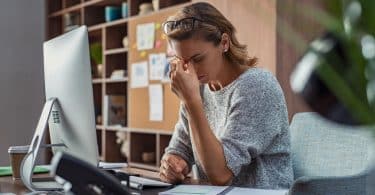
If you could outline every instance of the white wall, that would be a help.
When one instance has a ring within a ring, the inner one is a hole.
[[[42,54],[42,43],[45,38],[45,4],[44,0],[0,0],[0,166],[9,164],[9,159],[7,150],[10,145],[26,145],[30,142],[42,108],[44,100],[44,94]]]

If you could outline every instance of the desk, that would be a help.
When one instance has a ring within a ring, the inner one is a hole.
[[[9,177],[0,177],[0,193],[8,193],[21,194],[28,193],[29,191],[23,184],[21,180],[16,180],[14,181],[11,176],[7,176]],[[135,174],[139,174],[143,177],[149,178],[152,179],[158,179],[158,173],[153,171],[149,171],[135,168],[124,168],[123,170],[126,172]],[[154,195],[159,193],[160,192],[165,191],[169,188],[152,188],[148,189],[142,190],[137,190],[131,189],[132,192],[137,192],[143,195]],[[37,174],[36,177],[44,177],[48,176],[48,174]]]

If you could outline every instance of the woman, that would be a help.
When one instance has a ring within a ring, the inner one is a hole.
[[[181,101],[179,119],[175,127],[175,131],[162,159],[160,170],[160,178],[164,181],[172,183],[182,182],[190,171],[193,164],[197,165],[200,181],[209,182],[213,185],[229,185],[271,189],[288,188],[292,181],[293,175],[290,154],[290,141],[287,112],[283,93],[277,81],[271,73],[254,67],[257,59],[248,57],[246,47],[237,41],[233,25],[214,7],[206,3],[196,3],[185,7],[169,18],[163,25],[164,32],[167,36],[170,44],[175,53],[175,58],[171,62],[170,68],[171,88]]]

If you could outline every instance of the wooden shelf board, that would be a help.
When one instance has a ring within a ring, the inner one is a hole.
[[[159,170],[156,171],[152,170],[148,170],[136,168],[129,166],[127,167],[125,167],[121,169],[123,171],[127,173],[139,174],[140,175],[143,177],[153,179],[159,180],[160,182],[159,174]]]
[[[126,127],[108,126],[104,126],[103,128],[110,131],[121,131],[134,133],[151,134],[169,135],[171,135],[174,133],[164,130],[154,129],[150,129],[132,128]]]
[[[128,77],[123,77],[125,78],[117,79],[113,79],[109,78],[105,79],[105,83],[118,83],[127,82],[129,80]]]
[[[80,10],[83,6],[82,4],[78,4],[73,6],[57,11],[52,13],[47,17],[51,18],[53,17],[62,16],[64,14],[71,12],[74,12]]]
[[[99,78],[94,78],[96,79],[92,79],[92,83],[97,84],[103,83],[105,81],[103,79]]]
[[[104,126],[100,125],[96,125],[96,129],[98,129],[103,130],[104,128]]]
[[[79,9],[90,6],[104,6],[109,5],[120,4],[121,2],[121,0],[90,0],[92,1],[87,1],[82,3],[71,6],[60,10],[52,13],[48,15],[49,18],[54,17],[60,16],[67,13],[79,10]]]
[[[121,131],[128,132],[128,128],[126,127],[112,126],[104,126],[105,129],[109,131]]]
[[[133,167],[137,167],[138,168],[150,170],[159,171],[159,167],[156,166],[156,163],[149,163],[133,162],[129,162],[129,166]]]
[[[127,48],[117,48],[115,49],[109,49],[104,51],[104,55],[110,55],[124,53],[128,52],[129,49]]]
[[[106,26],[104,27],[109,27],[119,25],[124,24],[128,22],[129,18],[121,18],[123,19],[119,19],[109,22],[103,23],[102,25]]]
[[[88,28],[88,32],[95,32],[93,31],[101,30],[103,28],[103,24],[99,24],[97,25],[93,25],[89,27]]]
[[[136,133],[153,134],[160,134],[167,135],[171,135],[173,134],[172,130],[171,132],[167,130],[153,129],[136,128],[132,128],[128,127],[129,131],[132,132]]]
[[[189,3],[185,3],[172,6],[165,8],[159,9],[161,10],[156,11],[143,15],[136,15],[121,19],[116,20],[111,22],[107,22],[95,25],[88,27],[88,31],[93,31],[102,28],[123,24],[129,21],[130,20],[134,20],[145,17],[155,14],[159,14],[165,11],[167,11],[171,9],[175,9],[181,7],[191,4],[191,2],[187,2]],[[97,5],[108,4],[108,2],[102,2],[106,0],[91,0],[93,1],[86,2],[82,4],[76,5],[69,8],[63,9],[59,11],[53,13],[48,16],[50,17],[54,17],[63,15],[63,14],[78,10],[79,9],[83,7],[94,5]]]
[[[114,5],[118,5],[124,1],[121,0],[90,0],[92,1],[87,1],[83,3],[84,7],[91,6],[99,6]]]
[[[129,20],[136,20],[141,18],[148,17],[154,15],[158,15],[164,12],[166,12],[172,10],[173,10],[184,7],[188,5],[192,4],[192,2],[186,2],[188,3],[183,3],[167,7],[168,8],[164,8],[157,10],[159,11],[155,11],[142,15],[136,15],[128,17]]]
[[[121,18],[123,19],[119,19],[111,22],[106,22],[94,25],[88,27],[88,30],[89,32],[98,30],[103,28],[110,27],[118,25],[124,24],[128,22],[129,18]]]

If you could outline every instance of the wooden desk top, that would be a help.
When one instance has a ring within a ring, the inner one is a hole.
[[[24,194],[30,192],[23,184],[21,180],[13,180],[11,176],[6,176],[8,177],[0,177],[0,193],[5,193]],[[123,170],[126,172],[134,174],[138,174],[144,177],[159,180],[159,177],[158,172],[151,171],[134,168],[124,168]],[[169,188],[149,188],[151,189],[139,190],[135,190],[131,189],[132,192],[137,192],[140,194],[146,194],[144,195],[153,194],[158,194],[158,192],[164,191],[168,189]],[[40,177],[46,177],[50,175],[46,174],[38,174],[35,176]]]
[[[7,176],[9,177],[0,177],[0,192],[3,193],[13,193],[18,195],[19,194],[24,194],[29,192],[29,191],[23,184],[21,180],[13,180],[11,176]]]

